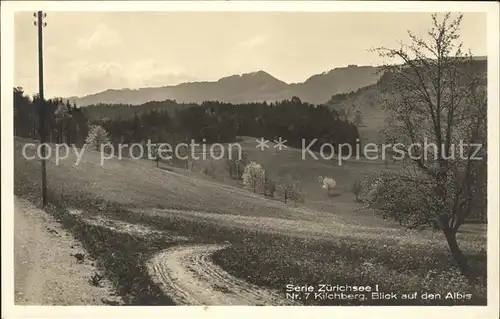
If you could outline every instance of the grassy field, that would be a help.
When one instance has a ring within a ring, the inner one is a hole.
[[[272,148],[264,152],[257,151],[249,138],[242,142],[250,159],[256,161],[275,175],[290,174],[299,180],[306,194],[306,202],[300,205],[291,205],[244,190],[233,181],[222,178],[216,181],[197,172],[207,161],[194,163],[194,172],[172,167],[156,168],[154,162],[146,160],[108,160],[101,167],[98,153],[87,150],[79,166],[74,166],[76,156],[71,156],[56,166],[53,160],[48,161],[47,172],[50,198],[52,205],[49,210],[81,241],[129,304],[169,304],[173,303],[148,277],[143,265],[153,254],[177,243],[176,236],[187,236],[193,243],[231,243],[230,247],[213,255],[214,261],[231,274],[255,284],[283,291],[285,284],[343,283],[378,284],[387,292],[395,291],[466,292],[473,294],[473,299],[464,301],[470,304],[486,304],[486,246],[485,228],[478,225],[467,225],[459,235],[460,246],[470,258],[479,279],[477,285],[471,287],[456,272],[441,234],[403,232],[393,224],[380,219],[370,211],[361,208],[349,191],[352,181],[366,172],[379,170],[385,167],[383,163],[349,163],[339,168],[329,161],[301,161],[299,151],[290,149],[276,153]],[[29,197],[35,202],[39,192],[40,166],[39,161],[27,160],[20,155],[24,140],[15,139],[15,193],[22,197]],[[94,216],[149,226],[155,229],[166,231],[163,236],[143,236],[114,232],[106,228],[84,222],[84,218]],[[338,196],[328,197],[318,182],[319,175],[333,177],[337,182]],[[363,304],[424,304],[423,300],[370,301]],[[346,304],[326,300],[305,302],[323,304]],[[463,300],[432,301],[441,304],[463,303]],[[67,213],[78,208],[83,213],[78,216]]]

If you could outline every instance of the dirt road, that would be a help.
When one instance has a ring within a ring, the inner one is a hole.
[[[85,258],[83,263],[79,263],[73,255],[79,253],[85,254],[79,243],[62,229],[60,225],[49,215],[43,211],[38,209],[25,200],[15,197],[14,207],[14,269],[15,305],[99,305],[104,304],[106,300],[114,303],[119,302],[119,298],[114,297],[109,283],[103,280],[102,287],[93,286],[89,283],[89,279],[96,271],[92,261]]]
[[[283,294],[255,286],[230,275],[221,268],[211,262],[210,255],[216,251],[225,248],[221,245],[203,245],[190,245],[178,246],[162,251],[151,259],[147,267],[152,277],[175,302],[180,305],[294,305],[290,300],[286,300]]]

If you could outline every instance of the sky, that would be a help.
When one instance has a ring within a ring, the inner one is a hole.
[[[63,96],[81,96],[111,89],[153,87],[177,84],[192,81],[213,81],[225,76],[262,70],[287,83],[302,82],[312,75],[350,64],[365,65],[379,65],[386,62],[368,49],[383,46],[394,48],[398,47],[398,41],[408,41],[407,30],[411,30],[418,35],[425,36],[431,24],[431,13],[395,12],[385,13],[351,12],[171,12],[48,12],[46,20],[48,24],[43,30],[44,52],[44,85],[46,97]],[[37,29],[33,24],[33,12],[19,12],[15,14],[14,29],[14,85],[23,87],[26,93],[32,94],[38,91]],[[486,17],[481,13],[465,13],[460,33],[465,48],[470,49],[474,55],[487,56]]]

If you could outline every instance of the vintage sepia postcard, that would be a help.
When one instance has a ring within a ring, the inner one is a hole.
[[[499,3],[492,2],[285,1],[4,1],[1,6],[2,176],[2,317],[155,317],[168,318],[259,316],[298,318],[348,316],[394,318],[418,317],[497,318],[499,314],[499,150]]]

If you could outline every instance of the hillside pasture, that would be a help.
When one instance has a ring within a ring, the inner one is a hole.
[[[238,142],[241,146],[242,151],[249,161],[254,161],[262,165],[271,179],[277,181],[282,177],[289,175],[300,183],[300,187],[305,195],[305,202],[300,205],[310,209],[323,212],[327,214],[345,218],[351,223],[369,225],[376,225],[380,227],[391,227],[395,225],[389,221],[385,221],[374,215],[372,211],[364,208],[362,204],[355,202],[355,196],[351,191],[352,183],[357,179],[362,179],[366,174],[378,172],[382,170],[396,170],[402,167],[400,163],[392,164],[390,160],[386,165],[383,160],[369,160],[365,158],[344,160],[340,166],[337,158],[329,159],[322,158],[319,154],[315,153],[317,160],[307,153],[303,159],[301,150],[289,147],[280,151],[275,149],[273,141],[269,143],[269,147],[262,151],[256,147],[256,138],[248,137],[240,137]],[[191,160],[191,171],[199,172],[208,167],[216,167],[219,174],[214,180],[237,187],[241,187],[238,182],[229,178],[228,171],[224,160],[212,160],[207,153],[205,161],[202,153],[197,153],[198,160]],[[332,193],[332,197],[328,196],[326,189],[322,189],[322,184],[317,180],[321,176],[331,177],[336,181],[336,185]],[[276,193],[275,199],[282,200]],[[207,145],[208,150],[211,145]],[[325,157],[329,156],[325,152]]]

